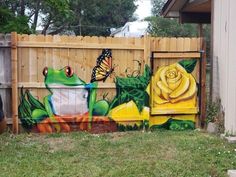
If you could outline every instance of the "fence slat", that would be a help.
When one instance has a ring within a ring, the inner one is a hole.
[[[15,32],[11,33],[11,53],[12,77],[12,105],[13,123],[13,133],[18,134],[19,129],[18,126],[19,122],[18,124],[18,86],[17,88],[18,79],[17,74],[18,76],[17,61],[18,63],[17,50],[17,34],[18,33]]]

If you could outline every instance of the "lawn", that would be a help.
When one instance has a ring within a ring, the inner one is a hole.
[[[82,176],[88,177],[99,176],[136,177],[140,176],[145,177],[153,176],[174,177],[188,177],[197,176],[201,177],[218,176],[220,177],[227,176],[227,169],[236,169],[236,144],[230,144],[216,136],[210,135],[206,133],[197,131],[185,131],[181,132],[169,131],[159,131],[149,132],[126,132],[97,135],[79,132],[80,133],[39,135],[40,134],[21,134],[17,136],[10,134],[6,134],[0,135],[0,176],[7,177],[21,177],[25,176],[28,177],[41,176],[45,177],[50,176],[61,176],[65,177]]]

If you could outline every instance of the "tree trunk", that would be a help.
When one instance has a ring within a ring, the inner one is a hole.
[[[21,6],[20,11],[20,15],[23,16],[25,15],[25,0],[20,0],[20,8]]]
[[[35,31],[36,30],[38,18],[40,6],[40,0],[37,0],[35,9],[34,18],[32,26],[32,29]]]
[[[65,23],[65,24],[58,28],[56,30],[49,33],[50,35],[54,35],[60,33],[68,24],[69,23]]]
[[[47,30],[49,27],[51,23],[51,15],[50,13],[49,18],[47,24],[45,25],[41,33],[42,34],[46,35]]]

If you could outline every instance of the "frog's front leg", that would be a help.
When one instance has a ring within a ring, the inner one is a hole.
[[[52,104],[50,100],[51,100],[51,95],[47,95],[49,96],[44,97],[44,105],[49,117],[53,124],[56,129],[57,132],[60,132],[61,128],[60,130],[60,126],[57,120],[55,119],[54,114],[52,107]]]
[[[92,122],[93,113],[93,109],[96,102],[97,92],[97,87],[98,83],[96,82],[92,83],[91,83],[88,85],[89,89],[89,101],[88,99],[89,105],[88,103],[89,109],[89,122]]]
[[[94,83],[93,82],[90,90],[89,105],[89,112],[90,120],[92,120],[92,116],[106,116],[108,112],[109,108],[109,104],[106,100],[102,99],[104,100],[98,100],[98,101],[96,100],[97,94],[97,82]]]

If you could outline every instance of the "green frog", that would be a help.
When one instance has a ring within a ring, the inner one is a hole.
[[[60,116],[79,115],[89,113],[89,120],[91,121],[93,115],[100,116],[104,116],[108,113],[109,105],[107,101],[103,100],[96,101],[97,91],[97,82],[89,83],[88,84],[77,76],[73,71],[73,70],[69,65],[59,70],[54,69],[45,67],[43,71],[44,78],[45,76],[44,82],[46,87],[50,93],[50,94],[44,97],[43,104],[46,109],[35,109],[32,113],[32,117],[37,119],[41,117],[49,117],[53,123],[57,123],[53,116],[57,115]],[[60,126],[55,126],[56,130],[60,131]]]

